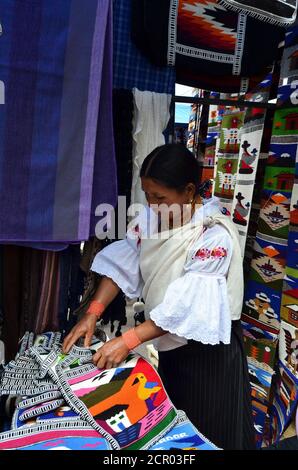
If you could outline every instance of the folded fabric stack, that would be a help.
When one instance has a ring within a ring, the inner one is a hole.
[[[26,333],[17,358],[5,367],[0,378],[0,394],[17,396],[16,406],[10,430],[0,434],[0,449],[45,450],[57,449],[86,450],[130,450],[149,449],[153,450],[178,449],[216,450],[217,448],[196,430],[183,412],[176,410],[166,394],[159,376],[153,367],[140,356],[131,353],[118,368],[99,370],[92,364],[92,355],[102,343],[94,343],[89,350],[74,345],[68,355],[62,354],[59,342],[61,337],[59,333],[46,333],[34,339],[34,335]]]

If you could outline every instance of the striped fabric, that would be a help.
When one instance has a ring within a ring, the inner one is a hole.
[[[5,105],[1,107],[0,126],[0,242],[73,242],[88,239],[94,232],[95,220],[90,215],[99,202],[116,203],[116,173],[114,157],[111,102],[112,82],[112,31],[111,0],[52,0],[46,3],[35,0],[1,0],[0,15],[3,32],[0,38],[0,79],[5,85]]]

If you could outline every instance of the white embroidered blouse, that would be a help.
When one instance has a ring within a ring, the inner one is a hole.
[[[226,229],[221,225],[215,225],[205,229],[203,234],[193,245],[188,253],[183,275],[170,284],[166,291],[163,302],[158,305],[150,312],[150,317],[156,325],[173,334],[159,338],[157,346],[159,350],[169,350],[184,345],[190,339],[207,344],[230,344],[231,328],[231,320],[238,320],[240,316],[232,318],[228,295],[226,277],[230,264],[233,248],[232,238]],[[140,233],[145,234],[154,229],[158,219],[149,207],[137,218],[133,227],[128,230],[126,239],[111,244],[97,254],[93,262],[91,270],[110,278],[118,285],[128,298],[132,299],[141,297],[144,283],[140,271],[140,248],[141,240]],[[194,217],[209,217],[218,212],[220,206],[217,198],[211,198],[195,212]],[[176,340],[171,342],[171,336]],[[147,217],[150,210],[150,218]]]

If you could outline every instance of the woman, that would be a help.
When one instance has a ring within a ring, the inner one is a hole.
[[[99,368],[116,366],[126,358],[130,350],[147,341],[155,339],[159,355],[159,373],[166,389],[176,408],[184,410],[190,419],[204,435],[221,448],[228,449],[254,449],[254,442],[249,381],[240,320],[243,292],[242,261],[236,231],[232,223],[222,214],[217,200],[213,198],[203,205],[199,190],[199,168],[195,157],[183,145],[172,144],[158,147],[145,159],[141,171],[142,188],[145,193],[148,205],[128,231],[126,240],[116,242],[104,249],[96,256],[91,269],[103,276],[93,301],[86,314],[65,339],[63,351],[67,352],[80,336],[85,336],[85,347],[89,345],[97,321],[106,307],[115,297],[120,289],[130,298],[143,297],[145,301],[147,321],[105,344],[94,356],[94,361]],[[168,208],[174,208],[169,218],[165,217]]]

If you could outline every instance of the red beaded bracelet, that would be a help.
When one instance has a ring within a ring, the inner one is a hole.
[[[132,350],[141,344],[141,342],[136,332],[135,328],[129,330],[122,335],[122,338],[129,350]]]
[[[95,314],[97,317],[98,318],[101,316],[105,309],[105,305],[95,300],[93,302],[92,300],[86,312],[88,314]]]

